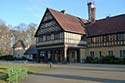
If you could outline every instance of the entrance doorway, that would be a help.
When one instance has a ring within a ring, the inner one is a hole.
[[[68,53],[67,58],[67,62],[74,63],[78,62],[77,61],[77,57],[78,55],[77,54],[77,50],[69,50]]]

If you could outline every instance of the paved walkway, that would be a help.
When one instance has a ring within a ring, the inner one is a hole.
[[[54,65],[56,69],[49,71],[47,71],[39,73],[35,73],[31,75],[25,79],[21,82],[19,83],[125,83],[125,65],[110,65],[94,64],[70,64],[68,65]]]

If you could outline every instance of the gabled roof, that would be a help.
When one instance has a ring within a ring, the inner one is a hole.
[[[25,44],[24,44],[23,40],[18,40],[13,46],[13,48],[16,48],[20,47],[25,48]]]
[[[121,14],[123,15],[120,15],[112,17],[108,17],[104,19],[98,20],[94,23],[86,24],[86,27],[88,36],[93,36],[102,35],[116,33],[125,32],[125,14]]]
[[[63,29],[63,30],[67,31],[72,32],[83,34],[85,34],[85,27],[82,25],[87,22],[87,20],[74,16],[64,13],[58,11],[48,8],[48,9],[54,17],[59,24]]]
[[[75,16],[70,15],[65,13],[63,13],[59,11],[54,10],[49,8],[48,7],[46,11],[49,11],[54,18],[64,31],[72,32],[80,34],[85,34],[85,30],[84,23],[88,22],[87,21],[87,20],[79,18]],[[38,31],[40,27],[39,25],[38,29]],[[37,35],[37,31],[36,33],[35,37]],[[42,22],[41,20],[41,22],[40,25]]]
[[[38,54],[38,52],[36,46],[37,45],[32,45],[26,50],[27,51],[23,54],[26,55]]]

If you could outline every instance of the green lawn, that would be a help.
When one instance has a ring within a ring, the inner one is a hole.
[[[13,66],[14,67],[21,66],[19,67],[27,68],[29,73],[36,73],[47,70],[50,70],[49,66],[45,65],[43,67],[42,63],[41,65],[35,65],[21,64],[0,64],[0,83],[7,83],[3,80],[5,80],[7,76],[6,71],[6,69]]]

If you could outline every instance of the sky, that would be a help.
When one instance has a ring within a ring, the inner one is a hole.
[[[90,1],[94,1],[96,9],[96,18],[99,19],[105,18],[107,16],[113,16],[123,14],[125,14],[125,0],[0,0],[0,19],[4,21],[5,23],[9,25],[16,26],[22,23],[28,24],[30,23],[34,23],[38,25],[40,25],[39,24],[46,9],[47,8],[51,8],[59,11],[64,10],[66,11],[66,13],[79,17],[83,18],[88,19],[88,11],[87,2]]]

